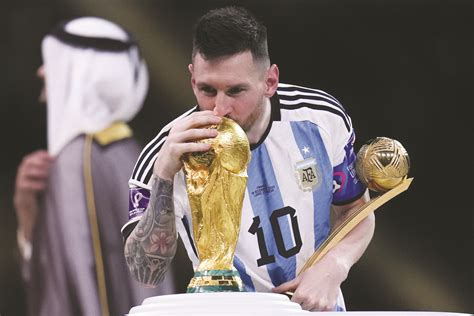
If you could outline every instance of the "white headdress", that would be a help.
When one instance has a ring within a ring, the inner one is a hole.
[[[137,45],[131,36],[119,26],[109,21],[93,17],[85,17],[72,20],[62,24],[54,30],[43,39],[42,48],[46,84],[47,102],[48,150],[51,155],[56,155],[63,149],[65,145],[80,134],[97,132],[118,121],[130,121],[141,108],[148,88],[148,75],[146,66],[139,53]]]

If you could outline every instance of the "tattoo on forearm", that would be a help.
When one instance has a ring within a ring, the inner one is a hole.
[[[173,182],[165,180],[155,177],[152,186],[150,202],[144,215],[128,238],[125,245],[125,257],[130,270],[137,280],[145,284],[151,285],[155,285],[161,282],[176,252],[177,242],[173,197]]]

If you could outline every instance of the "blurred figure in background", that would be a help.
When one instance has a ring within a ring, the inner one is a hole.
[[[158,289],[147,289],[132,280],[124,260],[122,236],[117,228],[127,221],[127,182],[132,168],[140,150],[127,124],[141,108],[148,88],[148,76],[146,66],[140,56],[137,44],[127,32],[116,24],[99,18],[85,17],[62,23],[44,37],[42,45],[43,65],[37,72],[45,81],[45,89],[40,98],[47,102],[48,151],[40,150],[26,156],[18,167],[14,199],[19,224],[17,235],[22,261],[22,273],[26,284],[29,315],[123,315],[146,297],[174,292],[174,283],[170,273]]]

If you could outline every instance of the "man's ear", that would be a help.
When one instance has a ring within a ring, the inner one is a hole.
[[[197,90],[195,89],[196,87],[194,75],[194,68],[192,63],[188,65],[188,69],[190,73],[190,78],[191,84],[193,91]]]
[[[191,83],[192,85],[194,81],[194,72],[193,65],[192,63],[188,65],[188,69],[190,73]]]
[[[266,87],[265,94],[266,97],[272,97],[276,91],[278,87],[279,79],[279,70],[277,64],[272,64],[274,65],[271,65],[267,72],[267,74],[265,82]]]

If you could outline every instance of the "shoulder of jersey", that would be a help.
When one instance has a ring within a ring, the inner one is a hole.
[[[197,106],[194,107],[184,113],[180,116],[175,119],[162,128],[152,141],[151,141],[143,148],[135,165],[130,179],[128,184],[148,188],[148,183],[151,177],[153,169],[153,165],[157,155],[166,139],[172,126],[180,119],[189,115],[197,110]]]
[[[280,101],[281,117],[282,121],[298,121],[305,120],[310,121],[325,129],[344,128],[348,133],[352,133],[352,124],[349,116],[342,105],[335,97],[324,91],[290,84],[280,83],[278,87],[277,92]]]

